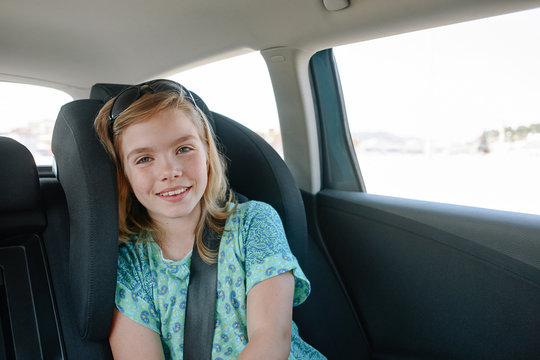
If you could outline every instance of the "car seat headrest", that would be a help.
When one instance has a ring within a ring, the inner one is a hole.
[[[60,111],[55,124],[52,141],[52,150],[55,157],[58,179],[65,193],[69,212],[70,228],[69,268],[71,293],[80,334],[84,339],[97,341],[107,339],[110,329],[114,307],[114,297],[116,285],[117,254],[118,248],[118,216],[115,171],[113,164],[94,131],[93,122],[104,102],[94,100],[77,100],[64,105]]]
[[[98,83],[93,85],[91,89],[90,96],[91,99],[99,100],[105,103],[123,90],[132,85],[122,84]],[[203,100],[195,93],[190,91],[194,98],[197,105],[206,116],[213,129],[215,126],[214,121],[212,113],[207,106]]]
[[[39,179],[36,166],[32,155],[26,147],[15,140],[5,137],[0,137],[0,153],[3,157],[0,167],[0,234],[10,234],[22,231],[27,232],[32,232],[41,229],[45,226],[45,216],[41,208],[41,201],[39,183]]]

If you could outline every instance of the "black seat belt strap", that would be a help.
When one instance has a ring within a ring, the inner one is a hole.
[[[217,290],[217,263],[212,264],[208,264],[203,261],[199,255],[196,244],[193,249],[191,263],[186,306],[186,313],[184,331],[183,360],[202,360],[211,359],[215,321],[216,302]],[[217,250],[219,247],[219,238],[216,233],[206,227],[203,232],[203,241],[206,246],[212,250]]]

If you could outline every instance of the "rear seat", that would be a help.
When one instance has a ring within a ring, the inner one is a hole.
[[[24,146],[10,138],[0,137],[0,153],[4,159],[0,165],[0,335],[0,359],[54,359],[61,358],[63,352],[59,335],[59,328],[55,313],[47,268],[45,262],[42,233],[46,225],[46,216],[43,210],[37,171],[32,155]]]
[[[10,138],[0,137],[0,153],[4,157],[0,167],[0,359],[113,359],[107,339],[93,340],[84,339],[78,332],[77,312],[69,286],[69,270],[70,230],[66,199],[58,180],[54,178],[39,178],[32,155],[23,145]]]

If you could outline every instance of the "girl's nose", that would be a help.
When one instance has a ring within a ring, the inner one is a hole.
[[[181,165],[176,162],[169,159],[168,159],[164,161],[164,164],[162,172],[162,181],[167,181],[176,178],[180,177],[182,174]]]

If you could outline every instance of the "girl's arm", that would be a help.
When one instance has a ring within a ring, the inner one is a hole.
[[[119,360],[126,359],[135,360],[139,359],[158,360],[164,359],[160,336],[154,331],[132,320],[116,309],[114,310],[112,328],[109,336],[109,340],[114,359]]]
[[[237,360],[252,359],[287,359],[289,355],[291,343],[292,309],[294,290],[294,278],[291,272],[287,272],[260,282],[251,289],[247,296],[247,319],[248,343],[239,356]]]

